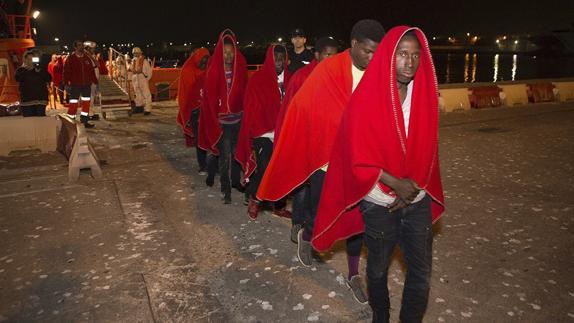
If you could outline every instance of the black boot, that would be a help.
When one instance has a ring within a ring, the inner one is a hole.
[[[95,125],[88,123],[89,120],[89,116],[81,115],[80,118],[81,123],[85,125],[83,126],[86,128],[91,128],[95,127]]]

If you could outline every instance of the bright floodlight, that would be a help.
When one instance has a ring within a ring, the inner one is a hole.
[[[33,18],[36,19],[40,16],[40,11],[36,10],[35,10],[32,15]]]

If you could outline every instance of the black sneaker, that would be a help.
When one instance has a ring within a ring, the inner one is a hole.
[[[312,264],[312,246],[310,241],[305,241],[303,238],[303,234],[304,230],[303,229],[298,231],[298,237],[297,242],[298,240],[297,254],[298,258],[302,265],[306,267],[310,267]]]
[[[346,282],[348,287],[350,288],[353,294],[354,299],[358,302],[362,304],[364,304],[368,303],[368,298],[362,283],[362,281],[359,275],[354,275],[356,276],[351,277],[351,279]]]
[[[214,177],[208,175],[205,181],[205,182],[208,187],[212,187],[214,184]]]
[[[301,229],[302,231],[302,225],[300,224],[293,224],[291,230],[291,241],[296,244],[298,243],[298,234]]]
[[[93,128],[96,126],[88,122],[89,118],[88,116],[82,115],[81,114],[80,119],[81,123],[83,124],[85,128]]]

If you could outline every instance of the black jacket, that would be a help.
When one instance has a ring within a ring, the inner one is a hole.
[[[290,62],[288,66],[288,68],[289,72],[294,73],[294,72],[310,63],[314,58],[314,55],[312,51],[308,49],[306,49],[302,52],[300,54],[296,54],[293,49],[290,49],[288,55],[289,60]]]
[[[27,103],[35,102],[38,104],[47,103],[49,94],[47,86],[51,81],[51,75],[44,69],[39,68],[27,69],[23,67],[19,67],[15,73],[15,79],[19,82],[19,86],[21,101],[23,103]]]

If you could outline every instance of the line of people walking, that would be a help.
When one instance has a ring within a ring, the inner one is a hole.
[[[204,48],[195,51],[183,67],[178,96],[180,108],[177,121],[183,130],[189,145],[195,145],[200,173],[207,175],[206,184],[212,187],[218,170],[223,202],[231,204],[231,189],[236,188],[245,194],[248,217],[256,220],[262,207],[272,207],[274,215],[292,219],[291,239],[297,244],[297,257],[306,268],[337,241],[345,240],[348,266],[347,283],[357,301],[369,304],[373,311],[373,322],[388,322],[390,306],[387,279],[390,258],[396,246],[400,246],[407,268],[400,317],[401,322],[421,322],[428,302],[432,256],[432,227],[445,209],[438,158],[438,92],[436,76],[426,36],[418,27],[396,26],[387,33],[379,22],[367,19],[356,22],[350,33],[351,47],[340,52],[336,41],[328,37],[318,39],[312,52],[305,48],[306,36],[300,28],[292,33],[293,49],[288,50],[281,44],[270,44],[261,68],[248,79],[245,60],[237,46],[237,36],[230,30],[223,31],[212,55]],[[358,268],[363,244],[368,249],[366,291]],[[292,199],[292,213],[285,208],[287,198]]]

